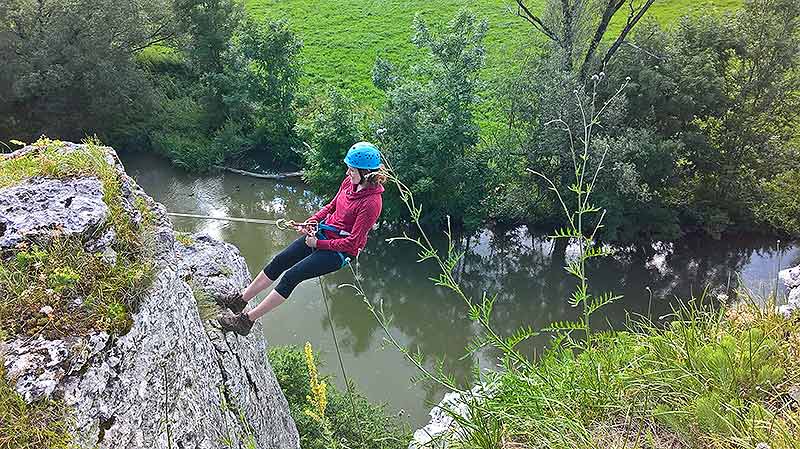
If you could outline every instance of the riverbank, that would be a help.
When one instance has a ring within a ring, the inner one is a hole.
[[[632,321],[629,331],[597,334],[592,348],[580,351],[563,344],[555,344],[533,364],[502,372],[487,371],[481,376],[490,393],[442,404],[449,410],[460,410],[460,414],[438,412],[438,428],[452,416],[450,429],[438,434],[439,442],[433,445],[418,444],[430,440],[426,432],[416,431],[414,448],[430,447],[511,448],[587,448],[602,449],[645,448],[652,449],[727,448],[791,449],[800,447],[800,315],[785,316],[771,307],[765,309],[755,306],[755,300],[743,294],[745,302],[720,308],[711,307],[707,298],[697,298],[686,303],[671,316],[669,325],[662,327],[644,320]]]

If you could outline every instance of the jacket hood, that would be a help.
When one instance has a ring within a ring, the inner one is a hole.
[[[383,193],[385,189],[384,189],[383,185],[369,185],[356,193],[356,186],[351,183],[347,192],[348,197],[352,199],[357,199],[369,196]]]

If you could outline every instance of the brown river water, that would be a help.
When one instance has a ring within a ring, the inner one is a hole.
[[[775,239],[743,237],[732,240],[689,239],[678,242],[647,244],[640,248],[620,248],[616,255],[588,268],[593,291],[612,291],[624,297],[601,311],[600,325],[624,328],[628,314],[650,315],[654,320],[669,313],[678,298],[686,299],[708,288],[714,297],[740,284],[762,294],[775,288],[776,269],[800,264],[800,246],[783,244],[779,253]],[[264,336],[271,345],[302,345],[308,340],[326,363],[322,371],[333,376],[339,386],[343,385],[321,288],[327,292],[331,316],[347,373],[371,401],[388,403],[388,411],[402,415],[410,425],[419,426],[427,422],[427,412],[445,393],[438,387],[409,381],[420,373],[383,339],[385,334],[361,300],[349,288],[337,288],[354,280],[347,267],[319,281],[313,279],[300,284],[288,301],[263,319]],[[420,349],[431,368],[437,359],[444,359],[446,368],[459,379],[469,381],[474,363],[488,369],[497,365],[497,353],[487,349],[459,361],[478,329],[467,318],[465,305],[454,294],[435,286],[428,278],[437,274],[431,262],[417,263],[417,251],[407,242],[386,243],[385,239],[395,235],[385,228],[373,231],[358,264],[366,294],[374,301],[382,300],[386,315],[391,319],[391,333],[402,345]],[[457,242],[467,253],[455,272],[467,292],[477,299],[484,292],[498,295],[493,317],[497,332],[507,333],[522,325],[541,328],[553,321],[574,318],[578,312],[566,303],[574,284],[562,267],[573,248],[556,248],[548,238],[522,227],[501,234],[486,230]],[[120,155],[128,173],[154,198],[172,212],[267,219],[305,219],[328,201],[299,181],[268,181],[229,173],[205,175],[189,174],[170,165],[167,160],[148,154],[124,153]],[[175,229],[186,232],[202,231],[238,246],[253,275],[298,235],[268,225],[172,217]],[[543,334],[524,345],[526,353],[541,352],[551,337]]]

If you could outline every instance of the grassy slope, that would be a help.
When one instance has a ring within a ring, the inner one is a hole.
[[[381,56],[401,67],[406,67],[419,58],[410,42],[412,17],[418,13],[434,26],[446,23],[461,8],[466,6],[480,17],[488,20],[490,28],[486,39],[487,57],[486,79],[490,80],[514,65],[514,54],[521,49],[540,42],[540,38],[525,21],[515,15],[514,2],[509,0],[439,0],[435,1],[415,0],[397,1],[373,0],[246,0],[248,12],[254,16],[272,19],[286,18],[304,42],[305,83],[316,90],[328,84],[347,90],[356,100],[376,106],[382,98],[381,93],[371,84],[371,71],[376,57]],[[664,23],[670,23],[682,15],[689,13],[697,6],[708,6],[722,10],[729,9],[741,4],[743,0],[658,0],[649,14]],[[541,5],[544,0],[533,0],[528,5]]]

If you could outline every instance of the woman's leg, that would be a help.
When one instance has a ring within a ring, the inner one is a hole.
[[[293,242],[271,260],[242,293],[242,298],[246,303],[253,298],[259,293],[268,287],[286,270],[310,254],[313,250],[305,244],[305,237],[301,237]]]
[[[275,281],[266,276],[266,275],[262,270],[246,289],[242,290],[241,297],[244,302],[248,302],[258,294],[272,284]]]
[[[269,312],[284,302],[286,299],[275,290],[272,290],[256,307],[247,312],[245,312],[250,320],[254,321],[265,314]]]
[[[275,308],[286,300],[297,285],[301,282],[308,279],[313,278],[336,271],[342,266],[342,260],[338,253],[332,251],[322,250],[317,250],[299,262],[284,273],[283,277],[273,291],[268,294],[264,301],[246,314],[252,322]]]

